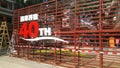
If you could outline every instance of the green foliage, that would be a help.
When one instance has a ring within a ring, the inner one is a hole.
[[[54,50],[34,50],[34,54],[40,53],[45,55],[46,54],[50,53],[54,53]],[[61,53],[70,57],[73,57],[74,56],[74,52],[72,52],[69,50],[61,50]],[[94,55],[87,54],[79,53],[81,54],[77,53],[76,56],[87,58],[92,58],[96,56]],[[57,55],[60,55],[60,51],[58,49],[56,52]]]

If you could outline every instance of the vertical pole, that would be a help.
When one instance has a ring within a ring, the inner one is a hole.
[[[80,45],[78,45],[78,68],[79,68],[80,63],[81,65],[80,60],[80,50],[79,52],[80,48]]]
[[[99,3],[100,8],[99,6],[100,13],[99,16],[99,42],[100,48],[99,46],[100,50],[100,54],[99,55],[100,59],[99,64],[100,62],[100,68],[103,68],[103,55],[102,50],[103,52],[102,41],[102,8],[103,0],[99,0],[100,5]]]
[[[59,50],[60,50],[60,63],[62,60],[61,61],[62,57],[61,55],[63,55],[61,53],[61,46]]]
[[[29,57],[29,48],[31,47],[30,43],[28,43],[27,52],[27,60]]]
[[[35,57],[34,52],[34,50],[36,45],[34,45],[34,42],[31,44],[33,53],[32,52],[32,57],[29,58],[32,58],[33,61]],[[31,55],[31,54],[30,53],[30,55]]]
[[[56,9],[55,15],[56,13],[55,17],[55,20],[54,25],[55,27],[55,22],[57,22],[57,13],[58,1],[56,0],[55,2],[56,6],[55,10]],[[55,58],[54,57],[55,63],[55,65],[57,60],[56,53],[56,43],[55,41],[54,48],[55,46],[54,51],[54,56]],[[56,30],[56,26],[54,29]],[[55,33],[55,35],[56,35],[56,34]]]
[[[41,62],[41,50],[43,49],[41,45],[39,43],[39,50],[40,50],[39,55],[39,59]],[[42,4],[40,4],[40,8],[39,11],[40,9],[40,14],[38,15],[42,16],[41,12],[42,14]],[[40,26],[40,25],[39,24],[39,26]]]
[[[24,47],[22,43],[21,47],[22,45],[22,57],[24,57]]]
[[[40,44],[39,45],[39,52],[40,50],[39,55],[39,59],[41,62],[41,52],[42,48]]]
[[[47,47],[45,47],[45,58],[47,61],[48,56],[47,58]],[[45,43],[44,46],[46,45]],[[45,42],[45,41],[44,40],[44,42]]]
[[[55,65],[57,60],[56,53],[56,43],[55,41],[54,48],[54,57]]]
[[[31,47],[32,49],[31,42],[28,42],[29,46],[28,44],[27,51],[27,58],[29,59],[30,54],[29,54]],[[26,8],[29,9],[27,11],[28,13],[26,14],[30,14],[30,7]]]
[[[74,58],[75,68],[76,66],[76,43],[77,45],[76,38],[76,0],[74,0],[74,8],[75,6],[74,11],[75,9],[74,16],[74,51],[75,49],[74,54]]]
[[[18,31],[20,27],[19,26],[20,22],[19,24],[20,19],[19,21],[20,14],[20,10],[17,11],[18,15],[18,28],[16,29],[18,29],[16,33],[17,33],[17,38],[16,36],[17,40],[16,39],[17,43],[17,47],[18,51],[17,55],[19,56],[20,50],[20,46],[18,42],[18,33],[19,35]]]

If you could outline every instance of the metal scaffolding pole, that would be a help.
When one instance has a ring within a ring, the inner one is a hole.
[[[77,43],[76,38],[76,11],[77,13],[76,8],[76,0],[74,0],[74,4],[75,2],[74,7],[75,7],[74,10],[75,10],[74,15],[74,51],[75,49],[74,54],[74,58],[75,68],[76,66],[76,60],[77,62],[76,55],[77,57],[76,52],[76,47]]]
[[[100,62],[100,68],[103,68],[103,53],[102,40],[102,8],[103,0],[99,0],[99,12],[100,10],[99,17],[99,43],[100,47],[99,45],[100,49],[100,53],[99,54],[100,60],[99,64]]]

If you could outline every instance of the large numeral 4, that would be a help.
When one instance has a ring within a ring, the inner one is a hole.
[[[25,21],[25,24],[24,22],[22,26],[21,26],[19,34],[25,38],[29,37],[28,36],[28,32],[27,27],[28,25]]]

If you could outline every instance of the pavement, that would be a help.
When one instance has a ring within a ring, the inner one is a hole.
[[[43,63],[37,62],[32,61],[18,58],[6,56],[0,56],[0,68],[65,68],[63,67],[57,66]]]

